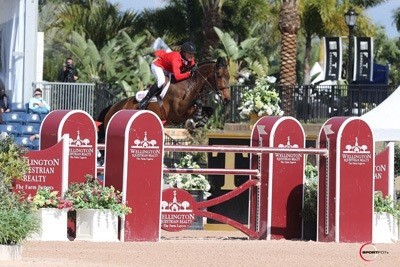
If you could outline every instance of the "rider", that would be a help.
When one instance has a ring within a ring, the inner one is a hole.
[[[151,66],[151,70],[157,81],[154,85],[152,85],[147,94],[140,102],[138,106],[139,109],[146,109],[148,105],[149,100],[155,95],[160,92],[165,82],[165,76],[174,75],[175,80],[178,81],[189,78],[195,72],[196,68],[194,57],[195,52],[196,54],[196,49],[195,45],[191,42],[186,42],[182,44],[179,53],[178,51],[174,51],[167,53],[157,53],[158,57],[152,62]]]

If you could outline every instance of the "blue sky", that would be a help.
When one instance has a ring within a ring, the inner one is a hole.
[[[400,0],[388,0],[387,2],[376,7],[372,9],[367,10],[367,14],[372,18],[377,25],[384,26],[386,30],[389,37],[399,37],[400,33],[396,30],[394,25],[392,23],[393,19],[392,18],[392,12],[395,8],[400,7]],[[114,3],[119,2],[123,10],[128,9],[135,11],[140,11],[146,8],[153,8],[162,7],[168,1],[164,0],[108,0],[109,2]]]

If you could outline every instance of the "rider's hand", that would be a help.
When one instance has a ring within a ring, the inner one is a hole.
[[[193,65],[193,66],[190,71],[190,74],[192,77],[198,68],[197,65]]]

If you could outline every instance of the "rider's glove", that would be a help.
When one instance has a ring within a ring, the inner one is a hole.
[[[193,76],[197,69],[198,69],[197,65],[193,65],[193,66],[190,71],[190,76]]]

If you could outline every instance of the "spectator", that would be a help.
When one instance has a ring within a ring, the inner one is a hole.
[[[0,88],[0,113],[6,112],[10,112],[9,103],[9,99],[7,95],[6,96],[5,88]]]
[[[67,82],[72,83],[77,81],[78,79],[78,72],[75,67],[73,63],[73,59],[69,57],[67,57],[65,62],[65,66],[60,70],[59,77],[58,77],[60,82]]]
[[[42,91],[40,88],[36,88],[34,92],[34,97],[30,99],[29,104],[29,110],[33,112],[34,113],[41,114],[45,114],[49,113],[50,109],[50,107],[42,97]]]
[[[39,139],[40,137],[40,135],[38,134],[34,134],[29,137],[29,138],[31,142],[35,140],[35,139]]]

